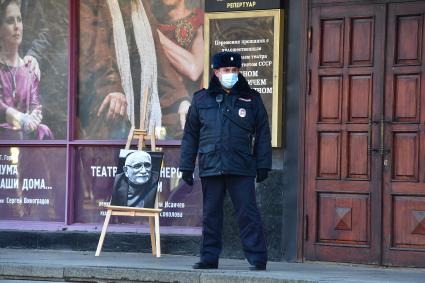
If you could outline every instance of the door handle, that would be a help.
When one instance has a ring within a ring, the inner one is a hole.
[[[392,123],[391,121],[382,119],[378,121],[374,121],[370,119],[368,121],[368,137],[367,135],[368,141],[367,140],[368,145],[368,149],[367,147],[368,154],[369,156],[372,152],[376,153],[380,153],[381,157],[383,157],[392,151],[389,149],[385,149],[384,141],[385,129],[385,123]],[[373,149],[372,146],[372,128],[373,124],[380,124],[380,145],[379,149]]]
[[[385,120],[383,117],[380,121],[380,153],[381,157],[383,157],[387,154],[391,152],[391,150],[389,149],[385,149],[384,139],[385,137],[385,123],[391,124],[393,122],[389,120]]]
[[[372,150],[372,143],[371,145],[372,140],[371,136],[372,128],[372,121],[373,120],[369,119],[368,124],[368,129],[367,142],[368,146],[367,151],[369,156],[370,155]]]
[[[372,128],[373,124],[376,124],[376,122],[369,119],[368,122],[368,130],[367,141],[368,147],[367,149],[368,155],[371,155],[372,152],[377,153],[381,150],[377,149],[373,149],[372,146]]]

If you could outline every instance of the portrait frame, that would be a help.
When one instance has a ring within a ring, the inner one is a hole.
[[[204,87],[208,88],[209,77],[211,73],[212,69],[210,60],[212,55],[211,48],[214,39],[211,34],[211,26],[214,21],[227,20],[237,20],[240,27],[244,27],[249,19],[267,18],[272,17],[273,21],[273,38],[272,42],[273,46],[272,57],[272,87],[271,118],[272,147],[282,147],[282,122],[283,96],[282,92],[283,76],[283,53],[284,25],[284,9],[271,9],[269,10],[255,10],[247,11],[221,12],[205,13],[204,24],[204,32],[205,36],[204,43],[205,57],[204,62]]]
[[[163,160],[164,153],[160,151],[135,150],[131,149],[121,149],[119,152],[117,171],[114,182],[111,199],[111,205],[130,207],[157,208],[159,195],[158,194],[158,187]],[[137,163],[144,164],[148,163],[149,167],[143,166],[142,172],[140,169],[131,169],[131,172],[126,173],[124,169],[127,159],[131,156],[133,163]],[[130,180],[139,187],[138,191],[133,191],[133,203],[131,203],[130,198],[127,200],[130,188]],[[134,157],[134,153],[140,153],[143,155]],[[149,160],[147,160],[145,154],[149,155]],[[138,171],[137,176],[133,170]],[[130,179],[132,174],[134,179]],[[147,176],[147,180],[142,180]],[[146,202],[149,205],[145,206]]]

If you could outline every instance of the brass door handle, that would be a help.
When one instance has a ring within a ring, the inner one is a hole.
[[[376,124],[376,121],[371,121],[373,120],[369,119],[368,124],[368,134],[367,138],[368,138],[367,144],[368,142],[368,147],[367,152],[368,150],[368,155],[371,155],[372,152],[376,153],[380,152],[380,149],[373,149],[372,146],[372,128],[373,124]]]
[[[372,132],[372,121],[373,120],[369,119],[368,124],[368,133],[367,140],[368,146],[367,151],[369,156],[370,155],[372,150],[372,140],[371,136]]]
[[[368,146],[368,154],[369,156],[372,152],[376,153],[380,153],[382,157],[387,154],[391,152],[391,150],[389,149],[385,149],[384,144],[385,127],[385,123],[392,123],[391,121],[382,119],[378,121],[373,121],[369,118],[368,125],[368,142],[367,140]],[[372,126],[373,124],[377,124],[379,123],[380,125],[380,145],[379,149],[373,149],[372,146]]]

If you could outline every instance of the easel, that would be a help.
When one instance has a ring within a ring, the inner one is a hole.
[[[141,208],[122,206],[118,206],[108,205],[104,206],[107,210],[107,211],[100,238],[98,244],[95,256],[99,256],[101,251],[111,216],[129,216],[133,217],[138,216],[142,216],[149,217],[150,233],[152,252],[153,256],[160,257],[161,255],[160,241],[159,218],[160,213],[162,210],[158,208],[158,191],[155,203],[155,208]],[[137,129],[133,126],[129,133],[125,149],[130,149],[130,146],[133,139],[138,139],[138,150],[142,150],[145,146],[145,140],[151,140],[151,150],[156,152],[156,138],[154,128],[149,136],[144,127],[145,121],[145,115],[140,115],[141,119],[140,124],[141,128]],[[147,105],[147,88],[144,95],[145,99],[142,114],[146,113]]]

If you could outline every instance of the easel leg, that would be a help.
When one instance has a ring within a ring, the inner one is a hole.
[[[153,217],[149,217],[150,231],[151,244],[152,250],[152,255],[155,256],[156,256],[156,248],[155,231],[155,218]]]
[[[108,209],[105,219],[101,234],[97,248],[95,256],[99,256],[102,248],[106,233],[107,229],[110,219],[112,212],[112,210],[110,209]]]
[[[156,257],[160,257],[161,256],[160,239],[159,220],[159,214],[156,214],[155,217],[155,231],[156,249]]]

